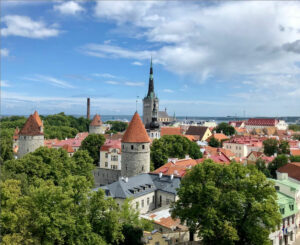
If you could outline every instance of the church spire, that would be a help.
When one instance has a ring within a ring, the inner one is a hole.
[[[153,96],[153,98],[155,94],[154,93],[154,87],[153,74],[152,59],[152,55],[151,58],[150,69],[149,84],[147,97]]]

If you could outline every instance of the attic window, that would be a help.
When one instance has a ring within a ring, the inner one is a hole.
[[[130,189],[128,190],[133,194],[134,194],[134,190]]]
[[[285,211],[284,208],[280,208],[280,213],[283,214],[284,214]]]
[[[290,210],[294,210],[294,205],[293,204],[289,204],[289,206]]]

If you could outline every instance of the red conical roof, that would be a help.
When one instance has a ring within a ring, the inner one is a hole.
[[[19,135],[26,135],[30,136],[39,135],[43,135],[43,134],[42,130],[41,132],[42,122],[36,111],[34,114],[29,116],[29,117],[25,123],[22,129],[20,130]]]
[[[91,123],[89,124],[92,126],[101,126],[102,124],[102,123],[100,115],[96,114],[93,119]]]
[[[133,117],[122,139],[122,142],[127,143],[149,143],[150,141],[150,139],[148,135],[140,117],[138,113],[136,112]]]

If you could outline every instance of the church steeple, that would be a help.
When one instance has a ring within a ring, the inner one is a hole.
[[[153,73],[152,60],[152,56],[151,58],[150,69],[149,84],[147,97],[155,97],[154,88]]]

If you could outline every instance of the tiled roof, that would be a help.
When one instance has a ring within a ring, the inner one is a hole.
[[[251,151],[246,158],[248,158],[251,154],[255,156],[257,158],[261,157],[263,154],[263,152],[253,151]]]
[[[45,139],[44,142],[44,146],[49,147],[47,148],[52,148],[52,146],[59,143],[61,141],[57,139]]]
[[[243,144],[250,146],[254,146],[261,147],[263,146],[263,141],[269,138],[265,137],[249,136],[234,136],[236,137],[232,137],[229,141],[224,142],[226,143]]]
[[[43,124],[41,120],[37,111],[35,111],[33,115],[33,116],[37,122],[39,126],[43,126]]]
[[[290,149],[290,151],[291,155],[296,156],[300,156],[300,149]]]
[[[208,127],[198,126],[190,126],[186,132],[186,135],[196,135],[200,137],[200,141],[202,139],[205,133],[208,129]]]
[[[105,141],[104,145],[101,146],[100,151],[107,151],[112,148],[114,149],[118,149],[121,150],[121,141],[120,139],[116,140],[111,140],[109,139]]]
[[[209,146],[207,146],[204,148],[205,150],[204,154],[206,155],[208,154],[213,155],[217,155],[219,151],[226,155],[229,158],[234,158],[235,156],[235,154],[231,151],[227,149],[223,148],[217,148]]]
[[[96,114],[93,119],[91,123],[90,122],[90,126],[101,126],[102,124],[101,118],[100,115]]]
[[[103,136],[107,139],[116,140],[120,139],[121,140],[123,136],[123,133],[117,132],[119,133],[113,134],[104,134]]]
[[[175,161],[171,161],[165,164],[159,168],[152,172],[157,174],[161,173],[164,175],[169,175],[169,176],[173,174],[174,176],[183,177],[186,173],[186,171],[197,164],[197,161],[189,158],[190,159],[182,159]]]
[[[247,120],[246,125],[257,126],[275,126],[278,122],[278,120],[273,118],[274,119],[264,118],[250,118],[252,119],[248,119],[248,122]]]
[[[90,134],[87,132],[82,132],[78,133],[75,137],[77,139],[85,140],[84,139]]]
[[[133,117],[122,139],[122,142],[127,143],[150,143],[150,139],[148,135],[140,117],[138,113],[136,112]]]
[[[80,147],[83,140],[82,139],[70,138],[71,139],[62,140],[53,146],[56,147],[62,147],[67,144],[73,147],[78,147],[76,148]]]
[[[64,149],[69,153],[73,153],[74,151],[74,150],[69,144],[65,144],[65,146],[64,144],[62,148]]]
[[[43,135],[43,132],[41,131],[42,123],[36,111],[34,115],[30,115],[26,122],[25,123],[22,129],[20,130],[19,135],[25,135],[30,136],[39,135]]]
[[[195,141],[200,137],[195,137],[194,135],[182,135],[191,141]]]
[[[161,136],[168,135],[182,135],[182,131],[180,127],[161,127]]]
[[[210,139],[213,138],[213,137],[219,141],[225,140],[229,139],[229,137],[222,133],[215,133],[207,139],[208,143]]]
[[[287,173],[289,177],[297,180],[300,181],[300,162],[292,162],[294,163],[289,163],[283,166],[276,170],[279,172],[282,173]]]
[[[239,127],[245,122],[243,121],[229,121],[229,123],[228,124],[234,127]]]

